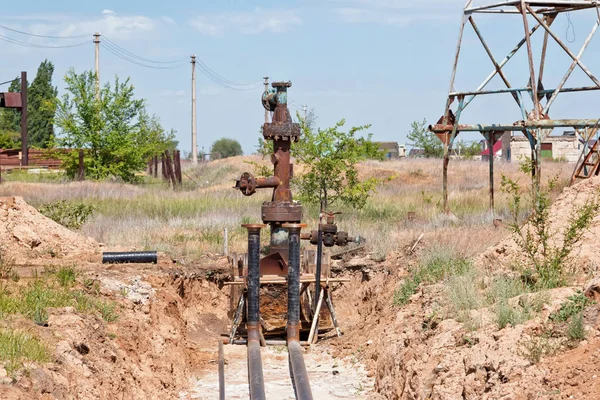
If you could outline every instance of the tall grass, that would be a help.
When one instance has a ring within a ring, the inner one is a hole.
[[[73,201],[96,207],[95,216],[83,225],[82,233],[110,246],[160,250],[172,253],[176,256],[197,257],[207,252],[222,252],[222,231],[227,227],[230,233],[229,244],[231,251],[244,251],[246,238],[238,226],[244,221],[260,222],[260,205],[271,197],[271,190],[259,190],[253,197],[246,197],[232,188],[243,171],[253,171],[253,167],[243,161],[250,160],[264,162],[258,157],[238,157],[203,164],[197,167],[185,166],[186,182],[183,190],[174,191],[152,177],[140,185],[105,182],[37,183],[11,181],[0,186],[0,195],[20,195],[35,207],[61,200]],[[401,160],[388,162],[366,162],[359,167],[362,177],[374,176],[382,178],[383,182],[366,206],[360,210],[354,210],[341,204],[334,205],[331,211],[340,211],[344,213],[338,218],[340,229],[365,237],[371,250],[383,257],[390,252],[402,249],[414,237],[425,231],[432,240],[443,240],[454,246],[468,236],[469,242],[463,244],[470,252],[479,251],[497,240],[502,231],[493,229],[489,206],[487,164],[476,161],[451,161],[449,172],[449,196],[451,209],[457,218],[442,217],[442,160]],[[508,199],[499,192],[496,196],[496,217],[508,219]],[[496,178],[503,174],[516,178],[519,174],[517,165],[499,162],[496,166]],[[564,164],[546,163],[544,177],[559,172],[565,180],[570,171]],[[304,220],[311,228],[317,225],[318,209],[310,205],[304,205]],[[407,221],[407,212],[416,212],[416,221]]]

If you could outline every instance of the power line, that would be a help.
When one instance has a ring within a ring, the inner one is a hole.
[[[49,48],[53,49],[66,48],[70,48],[82,46],[88,44],[88,42],[83,42],[70,45],[61,45],[57,46],[45,45],[38,44],[25,42],[15,39],[1,35],[0,36],[0,40],[9,43],[19,45],[24,47],[39,48]]]
[[[199,63],[210,73],[218,79],[222,81],[227,84],[234,86],[252,86],[256,87],[256,84],[251,84],[237,83],[229,80],[220,75],[215,71],[206,65],[202,60],[198,60],[198,64]]]
[[[100,45],[108,51],[114,55],[126,61],[139,66],[152,69],[159,69],[163,70],[181,68],[183,65],[167,66],[162,66],[150,65],[133,59],[129,56],[111,44],[106,42],[101,42]]]
[[[212,70],[206,68],[204,64],[196,64],[197,69],[215,83],[225,88],[237,91],[246,91],[253,90],[262,85],[262,83],[258,83],[248,87],[239,87],[236,85],[228,83],[229,81],[222,78]]]
[[[0,86],[3,85],[11,83],[15,81],[21,80],[20,79],[19,77],[16,78],[8,81],[2,82],[1,81]]]
[[[145,58],[137,55],[129,51],[118,45],[107,37],[103,36],[104,41],[108,43],[123,54],[135,59],[139,60],[143,62],[155,64],[177,64],[186,63],[188,59],[182,59],[170,61],[157,61]]]
[[[54,39],[73,39],[87,37],[87,35],[62,36],[56,36],[44,35],[34,34],[23,31],[17,30],[0,24],[0,28],[7,30],[24,35],[35,37]]]

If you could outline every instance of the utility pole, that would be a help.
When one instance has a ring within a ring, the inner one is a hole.
[[[192,70],[192,161],[194,165],[198,165],[197,131],[196,106],[196,56],[192,54],[191,58]]]
[[[93,41],[95,45],[95,66],[96,88],[96,100],[99,100],[100,90],[100,79],[99,56],[99,52],[100,38],[101,34],[97,32],[92,36],[94,36],[94,40]]]
[[[22,101],[21,108],[21,141],[22,147],[21,151],[22,165],[24,166],[28,166],[28,100],[28,95],[27,72],[22,70],[21,75],[21,97]]]
[[[268,90],[269,81],[269,77],[267,76],[265,76],[264,79],[264,84],[265,92],[269,91]],[[265,109],[265,123],[269,123],[269,111]]]

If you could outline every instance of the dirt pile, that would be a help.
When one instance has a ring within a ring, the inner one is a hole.
[[[595,177],[566,188],[556,199],[550,207],[550,230],[555,233],[550,243],[555,246],[561,246],[563,233],[569,225],[571,216],[585,204],[587,204],[600,196],[600,177]],[[587,273],[597,271],[600,264],[600,254],[597,250],[598,237],[600,237],[600,215],[594,219],[590,228],[584,235],[572,254],[577,260],[577,272]],[[516,263],[524,262],[523,250],[518,246],[513,237],[509,237],[485,252],[478,258],[477,264],[489,266],[509,268]]]
[[[21,318],[18,323],[29,327],[49,348],[52,358],[47,364],[30,367],[28,372],[19,372],[17,377],[1,379],[7,372],[0,367],[0,398],[9,400],[32,399],[178,399],[187,400],[193,398],[191,379],[208,364],[216,359],[218,335],[225,330],[228,319],[225,307],[228,297],[216,284],[173,272],[141,276],[124,267],[119,270],[103,270],[87,274],[85,279],[99,284],[99,292],[103,300],[117,302],[115,319],[107,322],[98,315],[81,313],[72,307],[49,309],[47,327],[38,326]],[[134,287],[151,290],[150,301],[139,301],[123,291],[122,287]]]
[[[0,197],[0,249],[5,262],[17,264],[29,263],[32,259],[49,258],[69,258],[80,257],[83,253],[92,254],[98,250],[98,244],[92,239],[86,238],[64,227],[39,213],[36,209],[27,204],[22,197]]]

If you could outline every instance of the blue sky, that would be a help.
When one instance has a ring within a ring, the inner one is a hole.
[[[101,48],[101,77],[103,82],[116,76],[130,76],[139,96],[147,99],[150,112],[159,115],[165,128],[175,128],[182,150],[190,150],[191,91],[189,55],[195,54],[221,76],[239,83],[260,83],[265,74],[276,80],[292,80],[289,98],[295,112],[303,103],[314,109],[320,126],[328,126],[345,117],[348,126],[370,124],[375,139],[405,142],[412,121],[425,119],[434,123],[443,113],[464,0],[313,0],[277,2],[233,0],[223,1],[107,1],[87,2],[67,0],[56,2],[31,0],[4,4],[0,25],[41,35],[88,35],[71,41],[34,38],[1,29],[0,35],[34,44],[55,45],[88,42],[85,46],[63,49],[40,49],[20,46],[0,41],[0,81],[8,80],[26,69],[33,76],[39,63],[46,58],[54,62],[56,69],[54,85],[64,88],[62,78],[70,66],[79,72],[94,67],[93,32],[98,31],[120,46],[140,56],[158,61],[183,60],[177,69],[150,69],[129,63]],[[233,91],[217,85],[202,74],[198,74],[198,144],[206,150],[220,136],[240,140],[246,153],[253,152],[264,115],[260,100],[262,85],[250,91]],[[457,89],[474,89],[494,69],[472,30],[467,26],[456,85]],[[497,59],[501,60],[523,35],[522,22],[515,16],[477,16],[476,20]],[[508,123],[520,119],[520,114],[509,94],[497,99],[477,98],[465,113],[464,123]],[[600,118],[597,93],[561,95],[551,113],[554,118]],[[571,13],[571,23],[563,16],[552,26],[561,39],[571,41],[574,53],[578,52],[596,17],[595,10]],[[571,62],[550,38],[549,59],[545,75],[545,87],[555,87]],[[523,49],[507,66],[506,72],[513,86],[526,86],[528,66]],[[595,38],[582,60],[591,71],[600,73],[600,38]],[[575,86],[588,85],[590,80],[577,69],[569,82]],[[462,135],[465,140],[480,140],[479,134]],[[501,88],[503,83],[496,78],[488,88]],[[534,45],[540,47],[542,35],[534,37]]]

